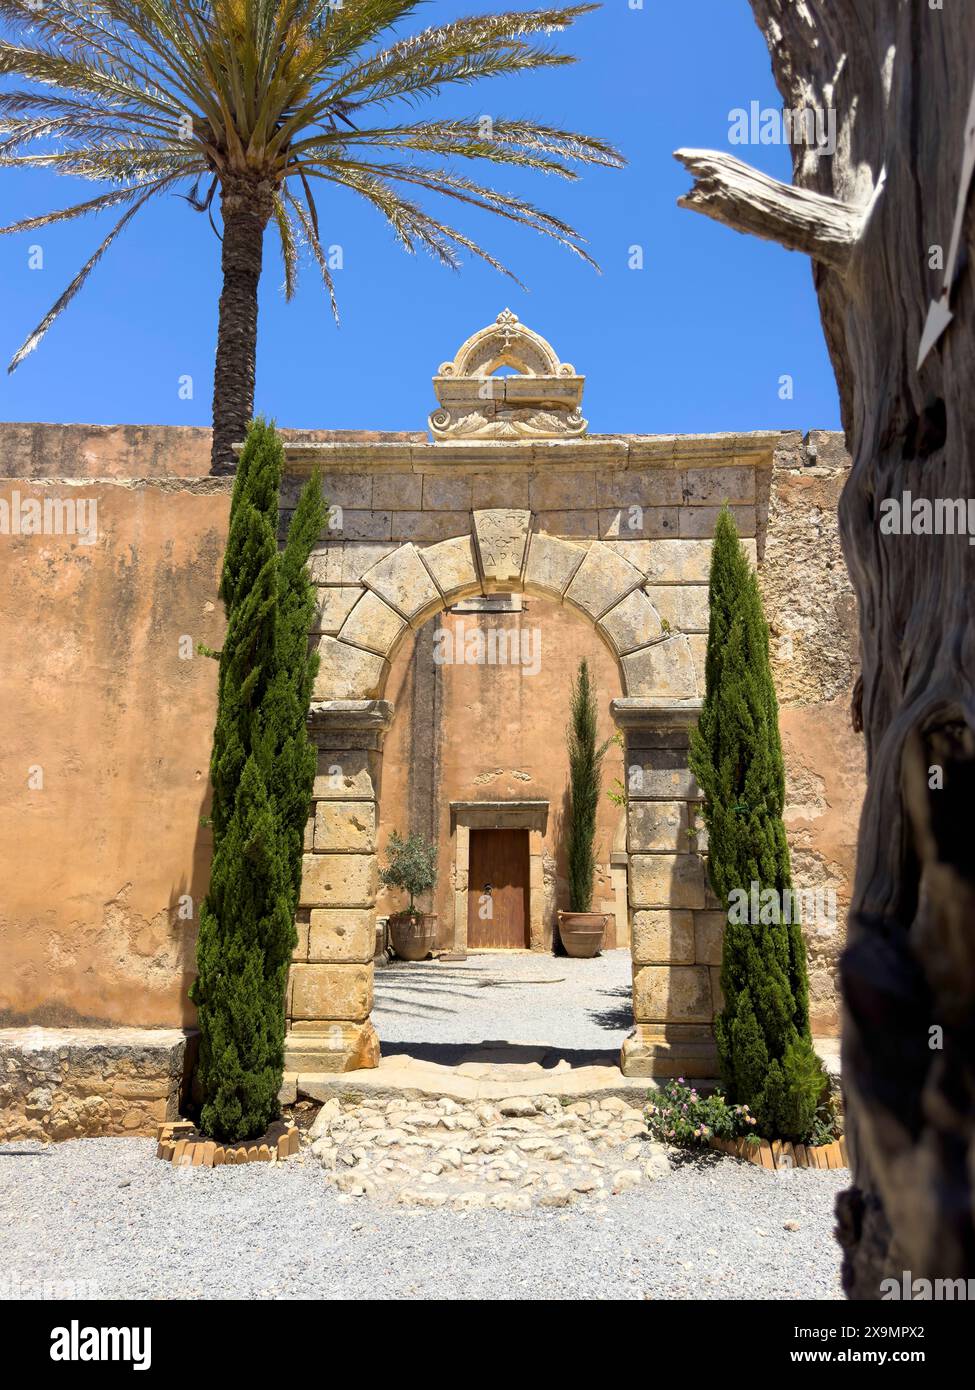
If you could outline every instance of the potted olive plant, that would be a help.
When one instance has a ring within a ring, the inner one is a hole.
[[[570,911],[558,913],[559,934],[567,955],[578,958],[594,957],[601,951],[608,915],[591,911],[595,870],[594,845],[602,761],[612,739],[597,746],[596,735],[598,713],[587,661],[583,659],[572,687],[570,721],[567,730],[570,776],[570,798],[567,827],[567,849]]]
[[[409,896],[409,906],[404,910],[389,916],[389,928],[393,949],[399,958],[411,961],[426,960],[433,951],[437,934],[437,914],[420,911],[415,904],[415,897],[432,889],[436,881],[436,845],[415,834],[404,839],[397,831],[392,831],[388,847],[389,864],[380,870],[379,876],[384,885],[404,890]]]

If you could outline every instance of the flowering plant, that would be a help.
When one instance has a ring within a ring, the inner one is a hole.
[[[649,1132],[654,1139],[690,1146],[706,1144],[710,1138],[728,1139],[751,1135],[756,1122],[747,1105],[729,1105],[720,1089],[708,1096],[701,1096],[693,1086],[686,1085],[683,1076],[667,1083],[653,1095],[644,1112]]]

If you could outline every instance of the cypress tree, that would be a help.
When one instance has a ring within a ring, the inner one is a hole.
[[[318,476],[303,490],[280,554],[276,538],[283,450],[272,426],[258,418],[251,427],[237,470],[220,589],[227,617],[226,640],[219,656],[218,705],[211,760],[213,857],[208,895],[202,905],[197,950],[197,976],[190,993],[198,1008],[201,1037],[199,1075],[204,1095],[200,1124],[203,1132],[225,1142],[260,1135],[277,1116],[284,1057],[286,980],[296,940],[294,917],[300,890],[302,845],[316,766],[315,750],[307,735],[306,718],[318,659],[307,644],[314,613],[314,593],[305,567],[326,518]]]
[[[573,681],[567,739],[570,775],[570,801],[568,821],[567,850],[570,910],[587,914],[591,909],[595,871],[594,843],[602,761],[611,739],[597,747],[596,739],[598,713],[587,661],[580,661],[577,678]]]
[[[718,518],[712,553],[709,592],[710,623],[706,660],[706,691],[699,724],[691,739],[690,765],[703,792],[711,884],[729,915],[725,928],[721,976],[725,1004],[715,1026],[721,1074],[731,1102],[749,1105],[763,1135],[801,1141],[807,1136],[826,1079],[811,1043],[805,947],[800,923],[783,910],[791,883],[790,858],[783,820],[785,780],[776,698],[769,661],[768,635],[757,580],[741,546],[732,517],[725,507]],[[730,896],[738,889],[753,903],[752,885],[767,900],[758,915]]]

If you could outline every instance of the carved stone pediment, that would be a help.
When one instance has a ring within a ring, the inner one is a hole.
[[[525,326],[506,308],[494,322],[465,341],[452,361],[443,363],[432,381],[439,406],[428,419],[434,440],[485,438],[565,438],[584,434],[588,425],[580,410],[585,378],[576,374],[573,365],[561,362],[549,342]],[[498,375],[506,367],[517,375]]]

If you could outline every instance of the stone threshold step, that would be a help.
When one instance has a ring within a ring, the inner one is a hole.
[[[464,1075],[455,1067],[432,1064],[403,1056],[382,1060],[379,1067],[339,1073],[302,1073],[285,1075],[281,1096],[284,1105],[301,1098],[323,1101],[331,1097],[358,1094],[374,1098],[448,1098],[460,1101],[495,1101],[520,1097],[552,1096],[572,1100],[616,1096],[637,1105],[656,1087],[649,1078],[624,1077],[617,1066],[585,1066],[561,1070],[541,1068],[536,1075],[526,1076],[521,1068],[487,1064],[478,1067],[478,1076]]]

